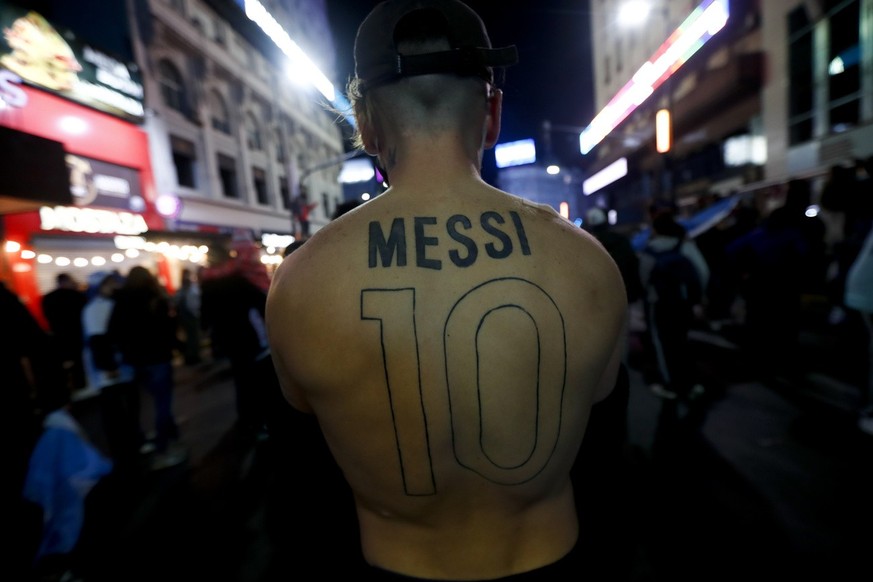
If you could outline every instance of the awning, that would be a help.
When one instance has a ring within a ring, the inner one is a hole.
[[[225,246],[231,242],[233,236],[229,233],[185,230],[181,231],[155,230],[151,230],[141,235],[146,241],[153,242],[167,242],[171,244],[192,244],[197,245],[204,244],[208,246],[220,245]]]
[[[18,213],[36,210],[43,206],[68,206],[73,204],[68,172],[65,159],[66,154],[62,143],[4,127],[0,127],[0,150],[3,154],[0,158],[0,214]]]

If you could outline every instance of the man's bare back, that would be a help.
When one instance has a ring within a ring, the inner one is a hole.
[[[458,0],[388,0],[377,5],[360,27],[355,47],[356,75],[349,92],[359,126],[358,141],[387,171],[392,188],[326,226],[284,261],[276,273],[268,300],[267,321],[274,359],[285,396],[297,408],[315,414],[326,439],[355,496],[364,558],[372,566],[407,576],[447,580],[493,579],[561,563],[577,542],[579,526],[569,474],[581,442],[592,404],[609,394],[621,359],[626,297],[619,270],[597,241],[549,209],[489,187],[480,177],[482,151],[497,143],[503,94],[493,86],[492,67],[511,65],[517,58],[514,47],[493,50],[479,17]]]
[[[473,181],[464,192],[438,194],[391,191],[330,224],[286,260],[273,279],[268,315],[273,351],[287,397],[298,408],[316,413],[331,449],[356,495],[364,554],[370,563],[395,571],[450,579],[454,572],[486,578],[528,570],[555,561],[571,550],[577,535],[576,513],[568,474],[582,438],[592,402],[605,396],[614,382],[624,310],[623,288],[613,263],[595,241],[553,212]]]

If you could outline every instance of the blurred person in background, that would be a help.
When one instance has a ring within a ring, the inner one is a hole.
[[[283,252],[283,258],[288,256],[294,252],[298,249],[306,242],[305,239],[297,239],[288,245],[287,245]]]
[[[0,452],[4,461],[2,478],[0,478],[0,513],[9,534],[4,541],[8,559],[4,561],[4,572],[12,579],[27,580],[41,537],[42,519],[39,507],[26,502],[22,495],[30,456],[42,431],[41,424],[47,400],[44,395],[60,389],[69,390],[64,378],[63,363],[51,337],[41,326],[19,298],[0,279],[0,319],[3,323],[0,333],[0,370],[3,376],[0,384]]]
[[[705,291],[706,299],[706,319],[710,328],[718,333],[724,326],[730,326],[734,324],[737,295],[737,279],[733,274],[727,260],[726,249],[729,244],[741,236],[748,233],[757,226],[760,219],[759,212],[753,204],[740,200],[728,216],[713,227],[696,236],[694,240],[705,259],[710,270],[709,283]]]
[[[108,329],[110,338],[118,347],[122,355],[123,362],[133,368],[136,382],[152,397],[154,416],[154,439],[155,455],[152,462],[153,469],[162,469],[185,461],[188,455],[178,445],[179,431],[173,410],[175,384],[173,365],[174,349],[177,343],[175,322],[171,313],[170,300],[167,293],[161,286],[156,276],[143,266],[134,266],[127,274],[124,285],[117,290]]]
[[[785,221],[791,226],[798,229],[804,239],[807,250],[805,274],[801,280],[801,292],[805,295],[814,295],[825,296],[828,264],[828,257],[826,239],[827,226],[823,219],[812,209],[812,186],[810,181],[806,179],[790,179],[786,185],[785,190],[785,198],[782,206],[774,210],[771,214],[784,215],[777,219]]]
[[[691,399],[701,396],[704,389],[698,382],[698,371],[689,350],[689,334],[696,320],[702,318],[704,299],[703,291],[708,283],[709,269],[705,259],[692,239],[688,239],[686,228],[677,222],[673,209],[654,204],[650,210],[651,222],[651,236],[639,257],[646,328],[643,341],[645,356],[644,377],[653,393],[668,400]]]
[[[181,279],[180,286],[173,297],[173,303],[176,315],[183,335],[182,348],[185,365],[196,365],[201,363],[201,356],[202,340],[200,316],[201,300],[201,290],[197,274],[193,269],[183,268],[181,272]]]
[[[82,359],[83,341],[81,318],[81,314],[86,302],[86,296],[79,284],[69,273],[61,273],[56,276],[57,287],[42,298],[42,310],[51,332],[55,338],[69,376],[69,382],[72,390],[80,390],[86,387],[86,378]]]
[[[847,308],[857,311],[863,321],[866,336],[860,341],[866,341],[866,357],[865,384],[861,386],[862,390],[862,403],[863,407],[858,422],[859,428],[866,433],[873,435],[873,230],[870,230],[860,251],[848,272],[845,288],[845,304]]]
[[[639,270],[639,258],[631,243],[629,238],[616,231],[609,225],[605,211],[598,207],[593,207],[586,212],[583,227],[591,233],[604,247],[616,263],[620,271],[624,282],[629,306],[638,301],[642,296],[642,289]]]
[[[280,396],[264,322],[267,293],[270,280],[266,267],[260,260],[260,248],[252,241],[234,241],[228,251],[214,250],[215,264],[201,271],[201,306],[200,317],[203,328],[209,332],[216,351],[229,359],[234,383],[238,430],[245,439],[263,439],[269,436],[268,415],[277,408],[275,400]],[[280,407],[286,403],[278,401]]]
[[[832,224],[830,237],[832,249],[831,275],[828,281],[829,298],[833,307],[831,318],[832,323],[843,323],[844,300],[846,295],[846,281],[849,270],[854,264],[865,243],[866,236],[873,226],[873,155],[863,160],[856,160],[851,164],[837,164],[832,166],[822,193],[822,208]]]
[[[743,342],[753,364],[761,373],[794,374],[797,370],[796,353],[801,325],[804,295],[821,284],[824,275],[822,267],[824,224],[806,217],[809,191],[806,181],[792,181],[788,185],[785,202],[763,219],[757,227],[728,245],[726,251],[729,268],[736,278],[739,295],[744,300],[745,317],[742,327]]]
[[[300,229],[299,236],[304,239],[309,238],[311,231],[310,216],[312,211],[318,206],[318,202],[309,202],[308,193],[305,187],[301,186],[301,193],[295,199],[292,206],[292,211]]]
[[[113,470],[113,464],[92,442],[71,411],[71,392],[63,387],[56,386],[44,392],[41,399],[42,423],[40,435],[32,451],[22,493],[24,498],[41,509],[42,517],[39,545],[34,556],[34,578],[42,582],[65,582],[76,579],[76,552],[87,516],[86,501],[96,485]]]
[[[140,407],[141,397],[140,390],[134,381],[134,371],[132,367],[124,363],[120,351],[109,334],[109,325],[115,303],[114,297],[116,292],[124,283],[124,278],[117,272],[97,271],[89,277],[88,301],[82,313],[83,330],[85,341],[85,359],[91,388],[99,391],[102,423],[110,455],[115,462],[116,469],[123,470],[137,467],[140,453],[151,452],[154,446],[147,442],[141,426]]]

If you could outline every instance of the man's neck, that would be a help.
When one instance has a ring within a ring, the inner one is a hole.
[[[420,138],[402,140],[395,146],[389,146],[380,155],[380,160],[388,174],[390,183],[394,187],[410,186],[419,188],[428,185],[438,186],[457,181],[480,180],[480,153],[468,151],[457,136],[448,133]]]

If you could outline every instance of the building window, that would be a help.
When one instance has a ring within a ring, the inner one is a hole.
[[[830,14],[828,19],[830,43],[828,57],[829,126],[831,131],[836,132],[844,131],[858,124],[860,115],[860,95],[861,91],[860,2],[856,0],[842,5]]]
[[[164,103],[169,107],[184,114],[186,106],[186,100],[185,89],[183,79],[177,68],[170,61],[162,60],[158,66],[158,78]]]
[[[248,114],[246,120],[247,145],[250,150],[259,151],[263,149],[260,126],[258,122],[252,114]]]
[[[229,115],[225,100],[219,92],[213,90],[210,94],[209,105],[212,128],[226,134],[230,134],[230,128]]]
[[[274,139],[275,139],[275,143],[276,161],[279,163],[285,163],[287,156],[284,142],[280,131],[276,131]]]
[[[282,202],[283,208],[290,211],[291,205],[291,197],[287,179],[286,177],[282,176],[280,179],[280,195]]]
[[[262,205],[268,205],[269,201],[267,189],[266,175],[263,169],[257,168],[252,168],[253,180],[253,184],[255,191],[257,202]]]
[[[194,144],[189,141],[175,136],[171,136],[171,145],[173,162],[176,170],[177,180],[179,186],[189,188],[196,188],[196,152]]]
[[[218,154],[218,162],[219,176],[222,186],[222,190],[223,194],[226,198],[239,199],[239,192],[237,182],[236,161],[232,158],[222,154]]]
[[[222,46],[226,46],[226,34],[224,24],[219,18],[214,21],[213,33],[214,31],[214,41],[218,44]]]
[[[623,68],[622,39],[622,35],[616,35],[615,44],[616,71],[617,75],[621,73]]]
[[[814,30],[805,7],[801,5],[788,15],[789,36],[788,64],[789,68],[788,74],[789,144],[794,145],[811,140],[813,136],[814,100],[815,89],[814,70]]]

